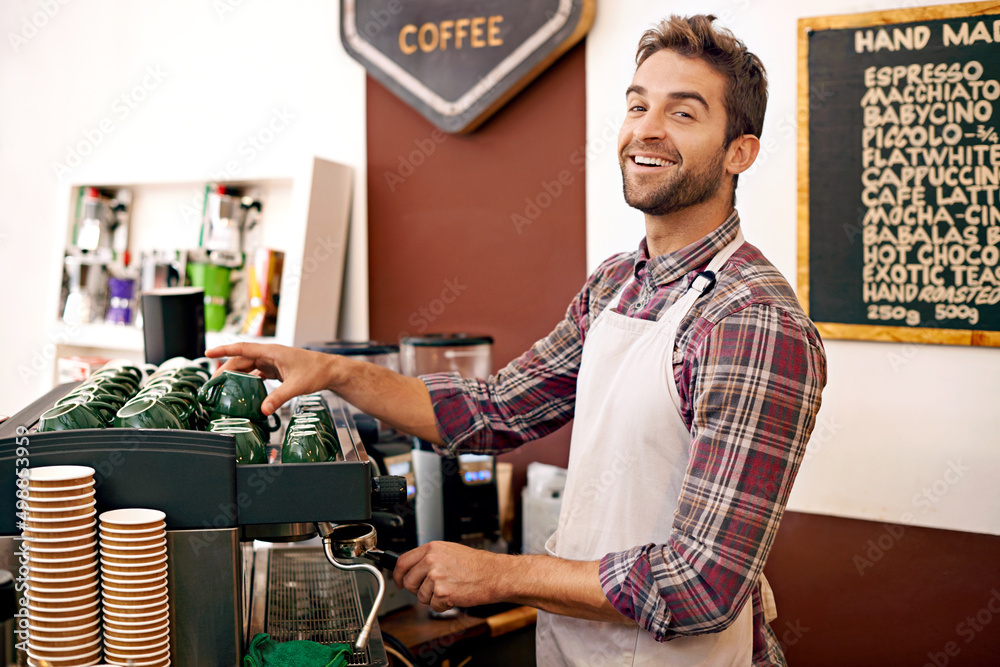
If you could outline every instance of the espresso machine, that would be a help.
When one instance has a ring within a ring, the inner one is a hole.
[[[173,663],[185,667],[239,665],[252,636],[263,631],[279,642],[302,639],[325,643],[342,642],[354,645],[350,665],[388,665],[385,650],[375,616],[384,586],[377,569],[350,559],[362,553],[334,553],[339,529],[371,520],[373,512],[397,510],[406,500],[405,479],[376,474],[354,423],[342,402],[334,401],[331,408],[340,448],[336,461],[319,463],[236,465],[235,441],[231,435],[186,430],[117,428],[43,432],[33,430],[40,414],[75,387],[73,383],[59,386],[0,425],[0,497],[15,498],[18,471],[25,466],[86,465],[95,469],[97,512],[129,507],[152,507],[166,513],[170,612],[170,646]],[[21,533],[14,512],[0,513],[0,570],[20,571]],[[346,541],[374,546],[374,534]]]

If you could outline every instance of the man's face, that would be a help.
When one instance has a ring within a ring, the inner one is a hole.
[[[669,214],[704,202],[719,194],[727,196],[732,183],[725,169],[726,151],[724,145],[726,119],[723,98],[726,80],[703,60],[686,57],[669,50],[661,50],[646,59],[636,72],[627,93],[627,114],[619,134],[618,148],[626,202],[647,214],[657,216]]]

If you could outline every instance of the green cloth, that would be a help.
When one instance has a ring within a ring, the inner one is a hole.
[[[265,633],[259,633],[252,638],[246,657],[243,661],[244,667],[347,667],[348,659],[353,653],[350,645],[341,643],[325,645],[310,641],[299,640],[282,643],[275,642]]]

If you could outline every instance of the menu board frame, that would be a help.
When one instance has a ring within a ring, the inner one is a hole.
[[[820,232],[817,225],[834,224],[842,231],[843,242],[852,245],[852,252],[863,252],[863,244],[857,241],[864,232],[862,218],[826,220],[811,219],[810,147],[810,105],[822,104],[830,92],[811,84],[809,58],[810,38],[816,31],[871,28],[874,36],[883,27],[891,33],[892,25],[993,16],[1000,20],[1000,3],[989,1],[963,3],[852,14],[802,18],[798,22],[798,96],[797,105],[798,127],[798,258],[797,293],[802,306],[815,321],[820,332],[825,338],[1000,347],[1000,330],[987,330],[998,326],[978,326],[970,321],[959,326],[950,321],[951,328],[936,326],[934,320],[922,315],[915,324],[903,322],[918,311],[896,306],[873,310],[868,306],[867,317],[874,320],[871,324],[858,323],[858,316],[829,317],[833,308],[827,307],[822,317],[811,306],[810,297],[830,288],[828,275],[822,285],[811,281],[823,279],[819,266],[810,266],[810,231]],[[1000,131],[1000,112],[989,123]],[[1000,67],[989,71],[996,78],[1000,78]],[[1000,303],[990,306],[1000,313]],[[857,169],[859,177],[864,167],[859,163]],[[860,139],[863,126],[859,126],[857,135]],[[995,107],[1000,111],[1000,100]]]

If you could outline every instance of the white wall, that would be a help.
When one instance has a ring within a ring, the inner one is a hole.
[[[788,507],[796,510],[1000,535],[1000,350],[828,340],[829,379],[817,425]],[[713,12],[762,59],[770,77],[770,99],[762,140],[764,148],[756,166],[739,180],[738,205],[746,236],[796,285],[796,174],[797,18],[939,4],[927,2],[817,0],[806,5],[775,0],[715,0],[703,3],[601,0],[587,47],[588,131],[587,196],[589,269],[614,252],[635,249],[643,233],[642,215],[623,204],[615,146],[616,130],[624,114],[624,93],[634,70],[635,45],[642,30],[669,13]]]
[[[339,46],[339,3],[326,0],[225,0],[117,1],[21,0],[0,3],[0,283],[3,287],[3,320],[0,327],[0,414],[12,414],[49,388],[53,377],[54,342],[49,331],[57,316],[62,256],[70,183],[193,182],[214,180],[232,160],[239,170],[232,180],[297,176],[313,155],[352,166],[356,174],[344,336],[367,338],[367,302],[364,71]],[[245,141],[268,126],[277,113],[289,120],[274,122],[274,139],[256,152]],[[54,163],[67,164],[69,152],[82,143],[88,153],[77,167],[57,176]],[[188,239],[192,230],[178,229],[181,238]]]

